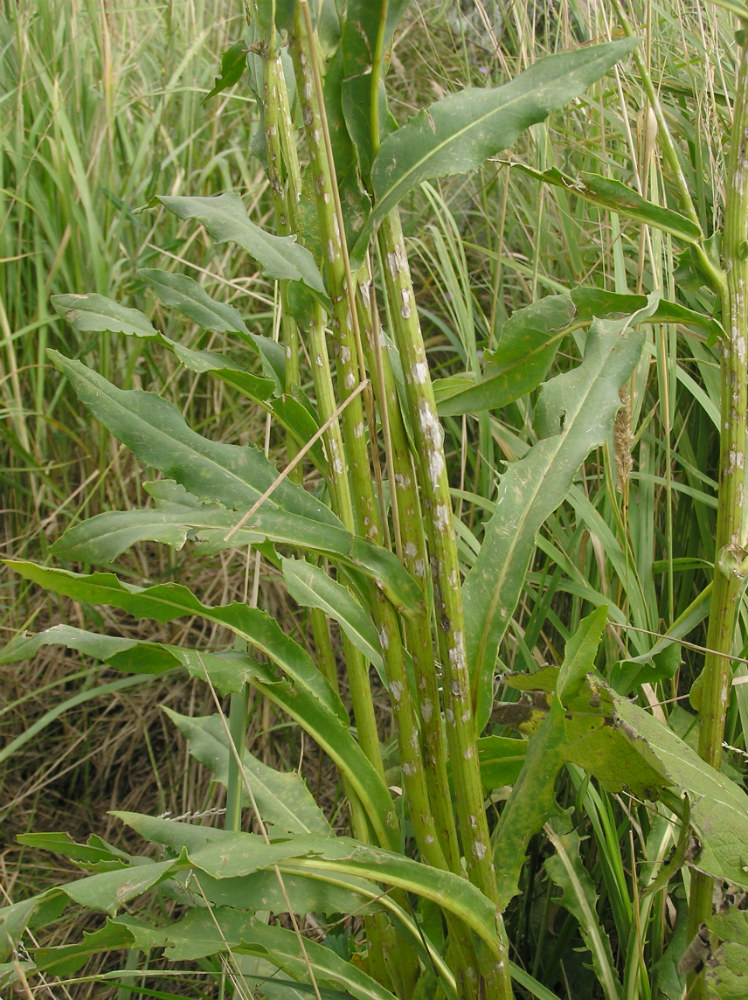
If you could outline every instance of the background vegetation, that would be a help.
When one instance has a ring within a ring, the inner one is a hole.
[[[282,463],[285,437],[229,385],[188,372],[152,342],[71,327],[49,305],[54,294],[95,292],[146,312],[159,331],[188,347],[220,349],[231,337],[210,333],[163,307],[138,271],[155,266],[196,278],[214,298],[237,307],[253,333],[274,334],[278,291],[233,244],[214,244],[201,229],[150,203],[154,195],[203,196],[238,190],[254,222],[271,224],[273,206],[264,171],[255,157],[258,110],[245,80],[205,102],[227,47],[245,37],[245,16],[233,0],[147,6],[89,0],[4,1],[0,30],[0,397],[4,556],[47,562],[49,544],[85,517],[142,505],[144,468],[88,416],[46,355],[47,347],[84,362],[122,388],[147,388],[172,401],[194,429],[217,441],[260,444]],[[590,610],[605,602],[611,623],[603,635],[599,669],[695,747],[698,727],[688,694],[702,667],[714,549],[719,448],[720,380],[715,330],[721,306],[687,243],[562,185],[540,184],[533,174],[557,169],[574,178],[586,172],[623,182],[656,205],[683,209],[640,70],[628,59],[564,110],[524,132],[515,146],[468,175],[425,184],[401,208],[432,377],[477,373],[513,313],[545,297],[585,285],[619,295],[655,292],[703,317],[695,324],[673,315],[649,329],[642,359],[632,376],[614,438],[589,456],[566,501],[539,530],[527,583],[499,654],[506,669],[535,672],[540,664],[562,664],[565,645]],[[136,835],[106,813],[114,809],[192,819],[208,824],[227,806],[223,789],[187,752],[185,741],[158,706],[196,717],[214,711],[211,693],[198,681],[117,672],[75,653],[49,646],[24,663],[1,666],[3,893],[13,903],[72,877],[76,868],[17,841],[17,834],[62,829],[81,842],[92,831],[124,850],[135,849]],[[641,904],[641,867],[655,864],[664,813],[626,793],[610,794],[573,764],[559,781],[558,800],[572,812],[581,859],[594,884],[592,921],[560,899],[553,829],[531,839],[521,895],[505,913],[513,960],[559,998],[617,995],[597,963],[605,948],[588,936],[594,924],[611,940],[610,963],[630,997],[680,996],[685,985],[675,969],[687,945],[684,874],[657,888],[656,905]],[[510,81],[543,55],[622,35],[613,4],[564,0],[555,3],[412,3],[396,33],[386,87],[397,122],[448,93]],[[733,18],[715,5],[667,1],[633,4],[630,12],[707,248],[717,256],[724,219],[726,155],[735,98],[736,50]],[[522,458],[536,441],[534,391],[475,419],[442,411],[462,571],[474,565],[503,463]],[[254,599],[300,642],[310,643],[308,619],[281,584],[278,568],[243,550],[226,550],[208,560],[143,542],[117,561],[122,580],[189,584],[207,605]],[[91,603],[54,597],[4,572],[2,624],[6,637],[64,622],[103,632],[208,649],[225,640],[224,630],[198,617],[180,620],[179,633]],[[341,788],[328,760],[263,699],[251,704],[249,739],[254,755],[284,771],[299,768],[336,829],[347,828]],[[134,995],[218,996],[228,988],[226,972],[203,961],[163,978],[155,956]],[[727,719],[724,774],[742,785],[748,705],[744,685],[736,684]],[[52,984],[53,996],[104,996],[102,978],[127,960],[96,956],[69,984]],[[345,917],[305,928],[348,957],[360,944],[360,923]],[[565,339],[548,378],[578,366],[585,342],[580,332]],[[42,941],[48,947],[80,938],[82,917],[73,914]],[[734,676],[746,677],[745,606],[740,605]],[[378,728],[386,742],[394,727],[385,693],[376,703]],[[506,797],[506,782],[497,782],[492,820]],[[122,978],[110,995],[132,995],[132,979]],[[655,642],[668,631],[679,644]]]

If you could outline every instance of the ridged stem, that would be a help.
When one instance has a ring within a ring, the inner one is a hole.
[[[748,37],[744,36],[740,53],[737,88],[726,181],[725,221],[722,245],[727,288],[723,300],[723,321],[725,337],[721,345],[720,463],[714,573],[700,707],[699,755],[716,769],[720,769],[726,716],[729,705],[732,673],[731,662],[738,598],[746,573],[746,537],[743,513],[745,470],[747,385],[748,293]],[[689,941],[712,911],[712,879],[698,872],[693,872],[689,905]],[[696,998],[706,995],[702,977],[692,984],[690,996]]]

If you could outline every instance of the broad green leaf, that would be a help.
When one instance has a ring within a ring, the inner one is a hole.
[[[238,332],[249,338],[249,332],[239,312],[231,306],[214,301],[202,286],[196,281],[188,276],[151,268],[141,268],[136,272],[155,292],[162,302],[172,307],[204,329],[227,333]]]
[[[581,198],[668,233],[684,242],[700,245],[704,235],[698,225],[676,211],[658,205],[645,199],[634,190],[616,180],[584,172],[573,178],[555,168],[545,171],[539,171],[518,162],[517,168],[538,180],[560,187]]]
[[[141,461],[160,470],[183,485],[187,490],[202,499],[218,500],[227,505],[248,508],[277,481],[278,471],[260,449],[212,442],[190,429],[177,409],[168,402],[153,394],[135,390],[121,391],[98,374],[79,362],[50,350],[49,354],[58,369],[68,377],[82,403],[120,440],[129,447]],[[318,521],[339,525],[339,521],[329,509],[298,486],[286,480],[280,483],[267,502],[270,507],[278,506]]]
[[[482,377],[477,378],[471,373],[461,373],[435,382],[434,388],[439,414],[443,416],[458,415],[502,407],[535,389],[546,375],[564,338],[573,330],[599,319],[630,314],[647,306],[646,296],[610,293],[597,288],[579,287],[570,292],[546,297],[522,309],[515,311],[504,325],[497,346],[493,351],[484,353]],[[649,323],[676,323],[706,330],[710,340],[718,340],[723,334],[720,324],[711,317],[666,300],[660,300],[654,312],[644,322]]]
[[[719,941],[707,965],[704,977],[710,996],[725,1000],[743,1000],[748,994],[748,911],[731,908],[728,912],[715,914],[708,918],[706,924]]]
[[[241,78],[246,68],[247,46],[243,40],[235,43],[222,53],[220,74],[216,78],[213,86],[200,103],[205,104],[208,100],[237,83]]]
[[[310,252],[296,242],[295,237],[271,235],[250,221],[240,197],[233,193],[225,193],[217,196],[204,198],[197,197],[159,196],[157,200],[181,219],[197,219],[216,242],[235,242],[247,251],[261,266],[268,277],[281,280],[300,281],[317,294],[324,303],[327,297],[321,275]]]
[[[338,623],[351,641],[375,667],[381,676],[383,671],[382,655],[376,631],[369,616],[350,591],[332,579],[320,568],[306,561],[284,558],[281,562],[285,581],[290,595],[301,606],[318,608]]]
[[[301,776],[296,772],[280,772],[262,763],[244,748],[243,769],[245,781],[252,788],[252,793],[263,820],[281,830],[295,834],[331,834],[329,823],[315,802]],[[188,717],[164,707],[164,711],[188,741],[191,755],[211,770],[217,781],[226,786],[228,781],[230,745],[225,726],[218,715],[203,717]],[[251,804],[246,790],[243,794],[244,805]]]
[[[103,513],[69,529],[53,546],[54,555],[73,561],[107,564],[138,541],[147,540],[159,541],[179,549],[190,539],[201,542],[209,551],[219,551],[226,548],[268,542],[288,545],[326,555],[334,561],[374,579],[395,606],[406,612],[417,607],[421,597],[418,585],[393,554],[369,540],[353,536],[344,528],[317,522],[285,511],[260,509],[228,542],[224,539],[237,522],[239,515],[217,503],[202,503],[173,481],[162,480],[145,485],[146,491],[156,499],[156,508]]]
[[[596,909],[597,897],[593,880],[583,864],[579,853],[580,837],[571,826],[568,815],[553,817],[545,826],[545,831],[556,853],[545,861],[544,867],[549,876],[562,891],[560,902],[576,919],[583,939],[591,957],[597,980],[607,1000],[618,1000],[622,995],[622,990],[615,971],[610,941],[599,920]]]
[[[569,332],[576,310],[570,294],[549,296],[513,313],[504,326],[496,350],[484,356],[484,370],[482,379],[471,382],[459,376],[437,381],[433,387],[440,416],[457,415],[501,407],[525,395],[537,387],[550,369],[560,344]]]
[[[262,652],[272,663],[264,664],[239,651],[220,653],[187,649],[171,645],[92,635],[70,627],[57,627],[37,636],[16,640],[15,652],[6,650],[7,661],[30,655],[36,648],[56,642],[84,648],[118,670],[157,673],[182,665],[194,678],[210,681],[222,696],[240,691],[245,683],[253,685],[300,724],[346,776],[358,796],[381,843],[393,847],[397,840],[397,826],[389,792],[353,736],[345,708],[306,653],[281,631],[274,619],[241,603],[220,608],[206,608],[183,587],[172,584],[143,589],[124,584],[111,574],[76,575],[63,570],[48,570],[28,564],[16,563],[13,568],[51,590],[93,603],[109,603],[136,616],[167,622],[186,614],[199,614],[232,630],[240,639]],[[285,676],[278,678],[274,667],[279,667]]]
[[[518,778],[525,761],[528,742],[522,739],[510,737],[490,736],[478,739],[478,750],[481,778],[484,789],[488,791],[507,785],[513,785]]]
[[[92,294],[62,294],[52,296],[51,301],[58,314],[77,329],[83,332],[95,332],[106,331],[144,338],[158,338],[159,334],[144,314],[139,310],[124,306],[102,295]]]
[[[204,846],[187,850],[191,865],[215,878],[231,878],[245,875],[260,869],[278,865],[282,871],[309,873],[316,870],[323,874],[339,872],[398,887],[436,903],[442,909],[455,915],[485,941],[492,953],[496,954],[498,946],[495,905],[474,886],[460,876],[434,868],[401,854],[364,844],[347,837],[328,837],[299,836],[286,840],[267,843],[258,835],[220,831],[221,835]],[[153,822],[150,818],[130,813],[114,812],[117,816],[146,837]]]
[[[477,170],[487,158],[511,146],[523,130],[541,121],[579,95],[638,44],[637,40],[626,39],[543,58],[509,83],[497,88],[469,88],[443,99],[417,115],[384,139],[372,166],[371,182],[375,196],[375,206],[354,247],[353,255],[358,260],[364,254],[373,226],[421,182],[430,178]]]
[[[593,669],[607,618],[607,606],[603,605],[594,611],[582,621],[575,632],[566,643],[564,657],[556,685],[556,693],[564,706],[578,692],[585,678]]]
[[[688,792],[691,802],[691,822],[700,843],[700,853],[692,863],[694,868],[748,890],[745,847],[748,842],[748,796],[740,786],[702,761],[696,752],[680,739],[666,726],[626,698],[611,692],[614,708],[624,730],[635,748],[639,742],[646,745],[648,752],[656,757],[667,781],[682,792]]]
[[[285,673],[312,690],[321,701],[339,720],[347,722],[348,717],[339,699],[316,668],[308,654],[296,643],[282,632],[277,622],[264,612],[240,602],[214,607],[204,605],[184,586],[170,583],[146,587],[139,587],[122,582],[114,575],[106,573],[78,574],[59,569],[46,568],[22,561],[6,561],[8,565],[22,576],[44,587],[77,600],[117,607],[137,617],[168,623],[181,617],[197,615],[230,629],[235,635],[265,655]],[[179,653],[173,648],[168,651],[174,656],[191,655],[189,650]]]
[[[619,390],[639,360],[644,338],[636,325],[654,310],[657,300],[653,297],[646,308],[621,321],[595,321],[590,329],[583,362],[578,367],[543,384],[535,417],[540,439],[522,460],[511,464],[501,478],[494,515],[487,524],[482,548],[466,579],[464,589],[468,662],[471,666],[473,699],[480,733],[489,718],[493,687],[493,675],[498,647],[519,599],[534,547],[535,535],[551,512],[564,500],[578,469],[591,449],[605,443],[620,405]]]

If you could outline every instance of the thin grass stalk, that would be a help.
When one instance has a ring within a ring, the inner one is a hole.
[[[726,277],[726,294],[723,300],[723,324],[727,333],[722,343],[720,465],[717,522],[715,538],[716,553],[700,708],[699,755],[718,770],[721,765],[726,716],[730,700],[732,651],[738,599],[748,566],[743,515],[745,468],[747,386],[746,347],[748,335],[748,151],[745,138],[748,133],[748,21],[744,21],[727,173],[723,254]],[[690,941],[712,910],[713,879],[696,871],[692,875],[688,927]],[[691,984],[691,997],[705,997],[703,976]]]

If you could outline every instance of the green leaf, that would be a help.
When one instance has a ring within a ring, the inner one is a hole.
[[[725,913],[714,914],[707,919],[707,926],[720,941],[707,964],[704,977],[710,997],[716,997],[720,1000],[743,1000],[748,994],[748,912],[734,908]]]
[[[378,636],[370,617],[350,591],[332,579],[320,568],[306,561],[284,558],[281,562],[285,581],[290,595],[300,606],[318,608],[338,623],[351,641],[375,667],[383,678],[383,662]]]
[[[495,905],[467,880],[453,873],[439,870],[401,854],[364,844],[347,837],[294,837],[288,840],[267,843],[256,834],[213,831],[220,834],[205,846],[187,850],[190,862],[194,867],[216,878],[234,878],[260,869],[278,865],[283,873],[290,872],[351,875],[398,887],[436,903],[444,911],[454,914],[477,934],[495,955],[498,948]],[[113,813],[146,837],[153,824],[152,818],[130,813]]]
[[[479,733],[489,718],[493,687],[493,674],[499,642],[503,636],[520,595],[534,547],[535,535],[551,512],[564,500],[578,469],[589,451],[605,442],[620,404],[618,391],[638,362],[644,338],[635,325],[653,311],[657,302],[653,296],[647,308],[621,321],[594,321],[591,327],[583,361],[576,369],[556,377],[543,385],[538,403],[536,421],[540,439],[522,460],[511,464],[501,478],[494,515],[486,527],[483,545],[464,585],[468,661],[472,671],[472,687]]]
[[[64,294],[51,296],[51,301],[58,314],[77,329],[83,332],[97,332],[106,331],[144,338],[158,338],[159,334],[144,314],[139,310],[124,306],[102,295],[92,293],[79,295],[75,294]]]
[[[261,266],[268,277],[281,280],[300,281],[317,294],[323,304],[328,300],[321,275],[310,252],[296,242],[295,237],[271,235],[250,221],[240,197],[233,193],[225,193],[217,196],[204,198],[196,197],[158,196],[158,201],[180,218],[187,219],[194,218],[201,222],[215,242],[235,242],[247,251]]]
[[[283,511],[260,509],[226,542],[226,535],[238,521],[237,514],[217,503],[201,502],[171,480],[145,484],[146,491],[156,499],[156,508],[103,513],[69,529],[52,547],[54,555],[74,561],[107,564],[137,542],[147,540],[157,541],[180,549],[188,539],[199,541],[210,551],[219,551],[230,547],[261,544],[265,542],[284,544],[323,554],[338,563],[372,578],[396,607],[406,613],[418,607],[422,595],[417,584],[393,553],[368,540],[354,536],[341,526],[326,524]]]
[[[51,350],[49,355],[58,369],[68,377],[82,403],[120,440],[129,447],[141,461],[164,472],[166,476],[176,479],[190,492],[202,499],[220,499],[222,503],[248,509],[276,480],[279,472],[258,448],[222,444],[211,441],[191,430],[178,410],[168,402],[153,394],[134,390],[122,391],[78,361],[68,359]],[[298,486],[286,480],[280,483],[266,503],[271,507],[280,506],[300,515],[339,526],[340,522],[330,510]]]
[[[525,761],[528,744],[525,740],[511,737],[490,736],[479,739],[478,750],[481,778],[484,789],[488,791],[507,785],[513,785],[519,776]]]
[[[240,80],[246,68],[247,47],[245,42],[239,41],[230,46],[222,55],[220,76],[216,77],[213,88],[206,94],[201,103],[204,104],[211,98],[232,86]]]
[[[484,356],[484,373],[481,379],[470,382],[459,376],[437,381],[433,387],[440,416],[458,415],[502,407],[534,390],[549,371],[561,342],[568,333],[576,311],[570,293],[555,296],[549,296],[513,313],[504,326],[496,350]]]
[[[439,413],[443,416],[471,413],[500,408],[530,392],[538,386],[549,370],[563,339],[572,331],[599,319],[630,314],[647,307],[647,298],[643,295],[617,294],[594,288],[578,287],[570,292],[544,298],[513,313],[502,329],[498,344],[494,351],[483,353],[483,377],[476,379],[472,373],[462,373],[434,382],[434,391]],[[676,323],[705,330],[709,338],[716,340],[723,336],[722,326],[711,317],[666,300],[660,300],[654,312],[643,321],[647,323]]]
[[[282,773],[262,763],[244,748],[242,765],[245,783],[249,786],[263,820],[280,830],[294,834],[332,835],[330,825],[314,800],[300,775],[296,772]],[[228,783],[230,743],[226,728],[218,715],[203,717],[187,717],[165,707],[164,711],[188,741],[191,755],[207,767],[224,787]],[[251,805],[248,793],[243,791],[244,805]]]
[[[562,891],[560,902],[576,919],[585,944],[591,956],[596,977],[607,1000],[620,1000],[622,990],[615,971],[610,941],[599,920],[596,909],[597,898],[593,881],[583,864],[579,853],[580,837],[570,825],[569,817],[564,815],[551,819],[545,826],[545,831],[556,853],[545,861],[544,867],[549,876]]]
[[[136,272],[154,291],[162,302],[172,307],[202,328],[225,333],[238,332],[250,337],[249,331],[239,312],[231,306],[214,301],[202,286],[196,281],[188,276],[151,268],[141,268]]]
[[[548,713],[540,729],[528,744],[525,761],[501,816],[494,841],[494,852],[501,906],[505,906],[518,891],[518,880],[525,861],[529,841],[558,810],[555,797],[556,776],[567,759],[567,719],[571,710],[561,697],[570,698],[582,685],[585,677],[592,669],[605,620],[606,608],[595,611],[581,622],[575,634],[567,641],[563,665],[557,675],[556,690],[551,700]],[[535,678],[533,674],[522,678],[529,684]]]
[[[700,245],[704,235],[698,225],[679,213],[646,200],[635,191],[618,181],[590,173],[581,173],[573,179],[555,168],[545,171],[539,171],[518,162],[517,168],[538,180],[560,187],[586,200],[668,233],[686,243]]]
[[[467,88],[436,103],[410,120],[402,127],[384,139],[372,167],[371,181],[375,196],[375,206],[354,247],[352,255],[357,260],[363,256],[374,225],[420,183],[430,178],[477,170],[487,158],[511,146],[523,130],[541,121],[579,95],[638,44],[638,39],[625,39],[543,58],[506,85],[489,89]]]

